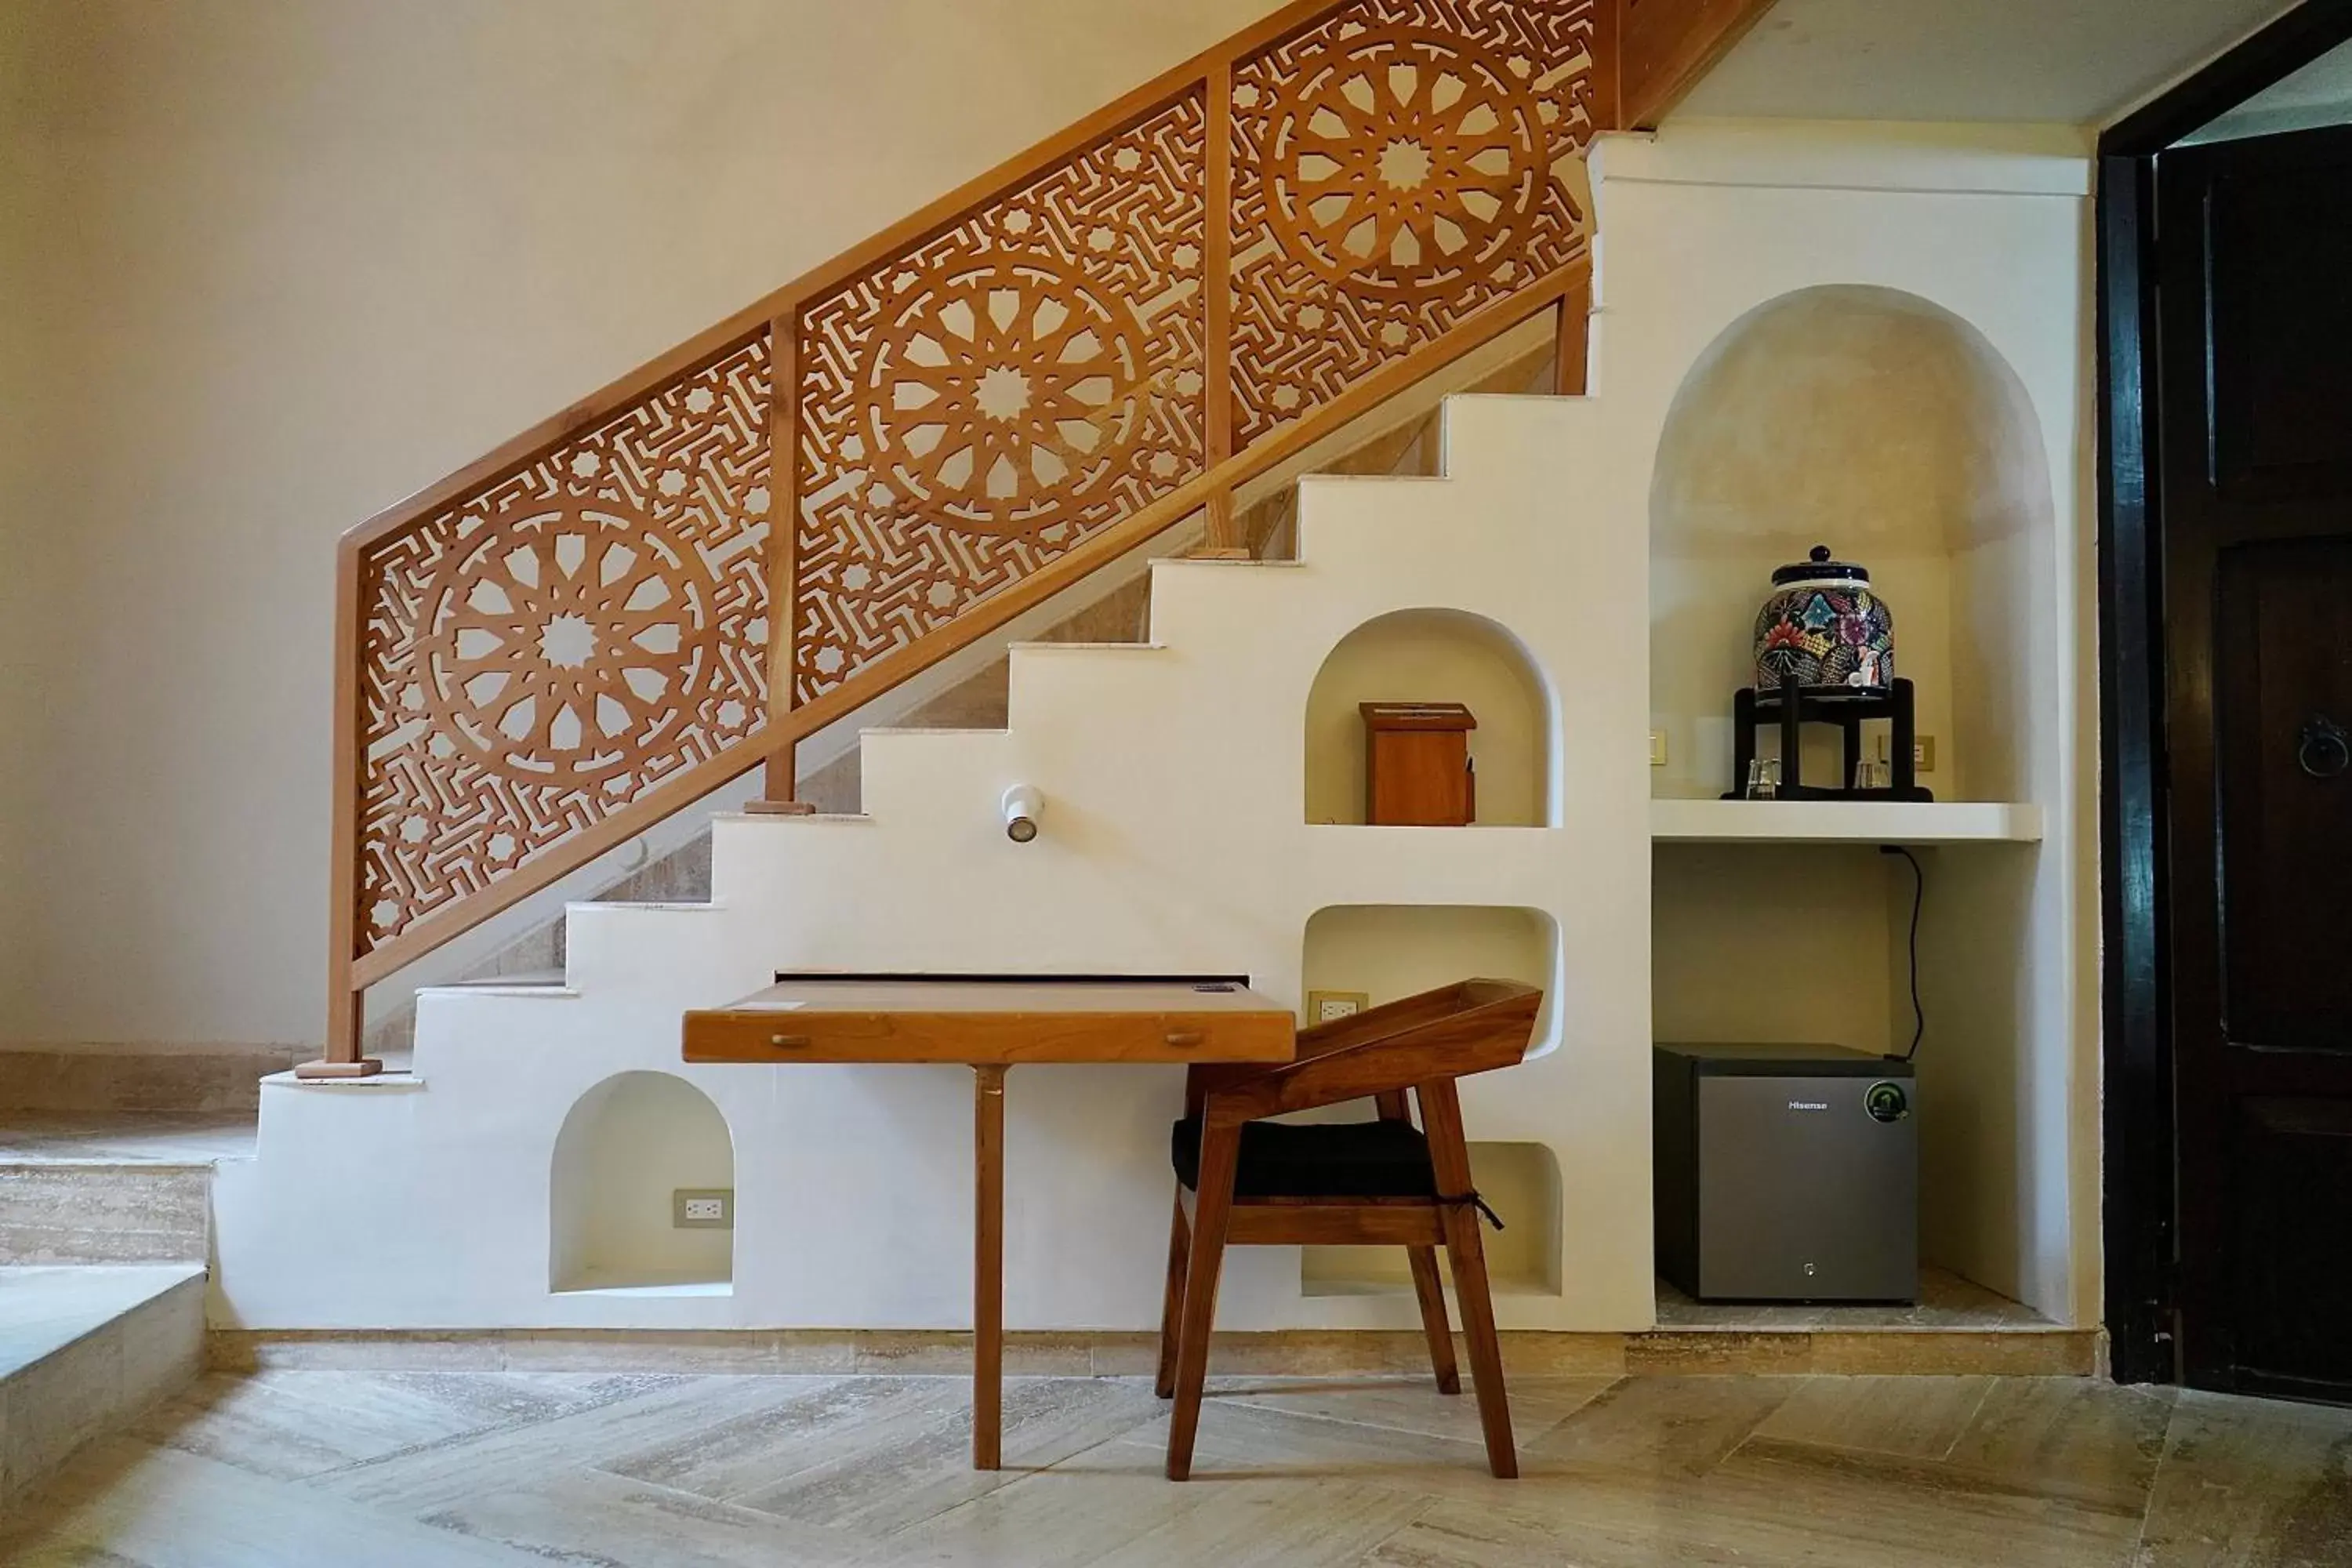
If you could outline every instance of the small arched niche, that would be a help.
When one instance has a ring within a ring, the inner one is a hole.
[[[1561,940],[1557,921],[1542,910],[1509,905],[1348,904],[1324,907],[1310,917],[1303,935],[1301,973],[1306,992],[1360,995],[1372,1007],[1472,977],[1514,981],[1541,988],[1546,994],[1528,1053],[1531,1058],[1549,1048],[1562,971]]]
[[[1327,656],[1311,688],[1306,715],[1304,811],[1308,823],[1361,825],[1367,817],[1365,729],[1359,705],[1365,702],[1457,702],[1468,707],[1476,722],[1467,745],[1476,782],[1475,826],[1553,826],[1552,702],[1543,673],[1520,640],[1498,624],[1476,615],[1450,609],[1413,608],[1381,616],[1350,631]]]
[[[702,1091],[674,1074],[633,1070],[604,1079],[583,1095],[567,1115],[552,1152],[551,1187],[551,1289],[561,1292],[594,1291],[721,1295],[732,1290],[732,1229],[685,1224],[680,1194],[725,1194],[731,1223],[734,1183],[731,1139],[723,1115]]]
[[[1303,937],[1301,973],[1308,997],[1354,994],[1372,1007],[1467,978],[1513,980],[1541,987],[1547,995],[1528,1049],[1529,1059],[1550,1049],[1562,964],[1559,924],[1545,911],[1517,905],[1328,905],[1310,917]],[[1560,1289],[1560,1178],[1556,1153],[1542,1142],[1483,1139],[1475,1115],[1466,1129],[1474,1183],[1506,1220],[1507,1229],[1486,1239],[1489,1271],[1496,1291],[1506,1294],[1557,1294]],[[1412,1289],[1402,1249],[1333,1245],[1301,1248],[1301,1289],[1307,1295],[1406,1294]]]
[[[1802,559],[1815,543],[1866,566],[1895,615],[1896,670],[1916,685],[1919,734],[1938,738],[1937,774],[1920,779],[1941,798],[2019,798],[2028,703],[2054,649],[2054,623],[2022,608],[2046,599],[2057,524],[2048,459],[2032,398],[2015,371],[1977,327],[1929,300],[1882,286],[1829,285],[1797,290],[1759,306],[1727,328],[1691,367],[1663,426],[1651,493],[1654,715],[1667,737],[1668,763],[1653,777],[1661,794],[1709,796],[1728,788],[1731,693],[1748,683],[1754,617],[1776,567]]]

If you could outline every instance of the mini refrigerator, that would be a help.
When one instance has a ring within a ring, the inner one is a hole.
[[[1657,1045],[1654,1054],[1654,1133],[1656,1247],[1659,1273],[1699,1300],[1914,1302],[1918,1282],[1916,1086],[1910,1063],[1831,1046]]]

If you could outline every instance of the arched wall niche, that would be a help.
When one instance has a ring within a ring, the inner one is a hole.
[[[634,1070],[605,1079],[574,1102],[557,1137],[551,1163],[551,1289],[557,1291],[627,1291],[723,1294],[732,1289],[732,1229],[682,1227],[675,1222],[674,1195],[681,1190],[733,1191],[732,1141],[724,1117],[703,1091],[674,1074]]]
[[[1469,977],[1513,980],[1541,987],[1546,994],[1528,1054],[1531,1060],[1554,1049],[1564,968],[1560,928],[1549,914],[1531,907],[1499,905],[1349,904],[1324,907],[1310,917],[1302,938],[1302,981],[1307,991],[1356,992],[1373,1007]],[[1555,1295],[1560,1291],[1561,1180],[1557,1154],[1543,1142],[1479,1141],[1480,1126],[1473,1120],[1469,1150],[1475,1185],[1505,1218],[1507,1229],[1486,1239],[1490,1276],[1498,1293]],[[1412,1286],[1402,1248],[1318,1245],[1301,1248],[1300,1286],[1305,1295],[1410,1294]]]
[[[2056,657],[2048,581],[2056,552],[2054,495],[2039,420],[2025,385],[1990,341],[1962,318],[1927,299],[1889,288],[1838,284],[1800,289],[1760,305],[1727,327],[1693,364],[1672,404],[1661,435],[1651,492],[1654,715],[1668,739],[1668,764],[1654,776],[1658,794],[1706,797],[1727,788],[1730,697],[1747,677],[1754,616],[1774,570],[1820,543],[1867,566],[1895,615],[1897,670],[1918,687],[1920,733],[1937,740],[1935,774],[1921,779],[1941,799],[2023,799],[2029,792],[2025,733],[2056,688],[2034,679]]]
[[[1302,984],[1307,990],[1361,993],[1372,1007],[1467,978],[1506,979],[1538,987],[1546,993],[1528,1051],[1529,1059],[1547,1053],[1557,1044],[1558,997],[1565,975],[1559,923],[1544,910],[1524,906],[1433,904],[1346,904],[1324,907],[1310,917],[1302,938]]]
[[[2061,845],[2077,797],[2064,701],[2078,681],[2071,606],[2059,598],[2072,555],[2033,394],[1986,333],[1943,305],[1897,289],[1838,284],[1803,289],[1767,301],[1730,322],[1690,365],[1661,426],[1650,494],[1653,726],[1665,734],[1668,763],[1652,771],[1655,795],[1711,799],[1730,788],[1731,697],[1750,680],[1754,623],[1773,571],[1819,543],[1867,567],[1894,616],[1896,672],[1917,686],[1919,735],[1934,742],[1935,763],[1918,778],[1938,800],[2035,804]],[[2033,994],[2079,942],[2059,894],[2066,858],[2043,844],[1958,844],[1916,851],[1922,876],[1870,845],[1660,843],[1651,887],[1654,1024],[1659,1039],[1825,1041],[1873,1053],[1910,1048],[1914,960],[1925,1019],[1918,1057],[1923,1260],[2061,1317],[2069,1282],[2052,1276],[2050,1238],[2072,1227],[2063,1128],[2073,1114],[2069,1021]],[[1808,777],[1830,773],[1835,739],[1825,730],[1808,742]],[[2074,389],[2037,381],[2042,396],[2063,401]],[[1915,891],[1924,899],[1916,948],[1911,937]]]
[[[1309,824],[1362,824],[1366,818],[1364,730],[1358,705],[1366,701],[1461,702],[1470,709],[1478,724],[1468,739],[1476,781],[1476,826],[1556,826],[1553,697],[1544,674],[1525,645],[1507,628],[1483,616],[1453,609],[1412,608],[1382,615],[1349,631],[1327,656],[1311,688],[1306,713],[1304,810]]]

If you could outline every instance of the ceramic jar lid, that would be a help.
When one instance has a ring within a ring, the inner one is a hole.
[[[1820,583],[1843,583],[1868,585],[1871,580],[1869,570],[1862,565],[1833,560],[1828,545],[1816,545],[1811,550],[1809,561],[1784,565],[1772,572],[1771,582],[1775,587]]]

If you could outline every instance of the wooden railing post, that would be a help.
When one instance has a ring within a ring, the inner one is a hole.
[[[1557,330],[1557,357],[1555,368],[1555,392],[1559,395],[1580,396],[1586,394],[1589,370],[1591,290],[1589,278],[1568,290],[1560,300]]]
[[[768,723],[772,731],[782,731],[795,701],[795,639],[797,627],[798,439],[799,420],[798,319],[796,309],[778,310],[770,326],[772,384],[766,432],[769,450],[768,566],[769,638],[767,661]],[[763,797],[748,807],[757,813],[795,815],[810,810],[797,799],[797,745],[788,738],[770,752],[765,764]]]
[[[298,1076],[308,1079],[363,1077],[382,1072],[382,1061],[362,1056],[364,993],[353,980],[359,919],[359,820],[362,805],[360,784],[358,658],[362,625],[359,609],[361,553],[350,542],[338,550],[332,680],[335,706],[331,724],[333,800],[331,830],[331,905],[329,914],[329,994],[322,1057],[297,1067]]]
[[[1233,175],[1232,61],[1223,58],[1213,64],[1207,77],[1206,106],[1205,237],[1203,274],[1204,309],[1205,466],[1213,472],[1233,456],[1231,364]],[[1232,489],[1221,486],[1211,492],[1206,506],[1206,542],[1200,553],[1210,558],[1247,559],[1251,552],[1236,528]]]

